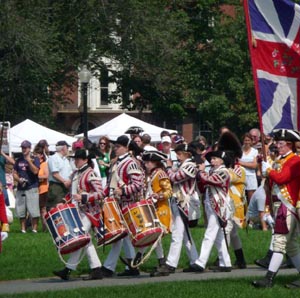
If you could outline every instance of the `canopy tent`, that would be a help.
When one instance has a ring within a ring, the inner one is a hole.
[[[9,134],[10,152],[21,152],[20,145],[23,140],[27,140],[31,142],[33,147],[42,139],[46,139],[49,145],[49,151],[55,151],[55,144],[61,140],[65,140],[68,144],[72,145],[73,142],[76,141],[76,138],[67,135],[48,128],[43,126],[28,119],[14,126],[10,130]]]
[[[160,142],[160,134],[163,130],[167,130],[171,133],[177,133],[177,131],[164,128],[153,125],[123,113],[123,114],[116,116],[116,117],[100,126],[88,131],[88,138],[93,142],[97,142],[100,136],[104,136],[104,135],[108,136],[110,140],[116,140],[119,136],[124,134],[127,129],[132,126],[138,126],[144,129],[144,133],[148,133],[151,137],[151,141],[156,142]],[[83,133],[75,136],[76,137],[83,137]]]

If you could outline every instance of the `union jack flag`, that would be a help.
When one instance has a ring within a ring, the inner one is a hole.
[[[299,110],[300,104],[300,16],[300,6],[289,0],[244,0],[244,6],[248,35],[249,46],[253,71],[260,126],[264,133],[270,133],[273,129],[280,128],[299,130],[300,128]]]

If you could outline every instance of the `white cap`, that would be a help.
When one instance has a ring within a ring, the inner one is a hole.
[[[163,138],[162,136],[161,143],[167,142],[168,143],[172,143],[171,138],[168,136],[164,136]]]

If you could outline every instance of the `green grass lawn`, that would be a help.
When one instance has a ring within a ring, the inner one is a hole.
[[[11,226],[11,231],[8,238],[3,244],[3,250],[0,256],[0,268],[6,268],[6,270],[0,270],[0,280],[9,280],[44,277],[53,276],[52,271],[65,267],[58,255],[49,233],[39,231],[36,235],[29,230],[26,234],[21,234],[17,218],[14,222]],[[252,264],[255,258],[264,256],[268,249],[271,235],[270,231],[266,232],[255,230],[239,230],[244,248],[244,253],[248,264]],[[199,251],[204,232],[204,228],[200,225],[192,229],[193,238]],[[148,261],[141,266],[141,271],[150,271],[157,263],[155,252],[154,251]],[[89,267],[86,258],[79,264],[78,269],[75,273],[79,274],[88,273]],[[183,247],[181,256],[178,268],[182,268],[188,266],[188,259],[185,252],[185,248]],[[111,246],[103,248],[98,248],[98,253],[101,261],[104,262]],[[163,238],[163,243],[166,256],[169,249],[170,239],[169,235]],[[211,263],[216,259],[217,253],[214,248],[210,258],[209,263]],[[124,266],[120,261],[116,271],[123,271]],[[234,263],[234,255],[231,250],[232,259]]]
[[[74,298],[80,297],[85,298],[92,297],[139,298],[162,297],[166,298],[183,297],[240,297],[244,298],[262,297],[266,298],[270,297],[296,297],[300,291],[292,291],[284,288],[283,285],[295,279],[295,276],[278,276],[275,286],[271,289],[255,289],[250,284],[253,278],[230,279],[220,280],[196,281],[185,281],[173,283],[168,282],[144,284],[135,286],[129,286],[88,288],[60,291],[55,291],[39,293],[29,293],[10,295],[0,295],[0,298],[11,298],[15,297],[22,298],[28,297],[37,298],[37,297]],[[19,222],[16,220],[11,226],[11,231],[8,238],[3,244],[3,250],[0,256],[0,280],[10,280],[25,279],[45,277],[53,277],[52,271],[65,267],[59,258],[49,232],[40,232],[36,234],[29,231],[25,234],[20,233],[19,228]],[[239,232],[243,243],[245,256],[248,264],[253,264],[254,259],[264,256],[269,247],[271,232],[264,232],[256,230],[240,230]],[[204,232],[204,227],[200,225],[191,230],[198,249],[199,251]],[[148,261],[140,267],[142,271],[149,271],[158,264],[154,252]],[[85,274],[89,271],[87,260],[84,257],[73,276]],[[188,266],[188,260],[183,247],[180,262],[178,268],[182,268]],[[111,247],[106,247],[97,249],[103,263]],[[166,236],[163,240],[165,252],[167,255],[170,242],[170,236]],[[215,248],[211,255],[208,265],[215,261],[217,254]],[[116,271],[122,271],[125,267],[120,261]],[[234,253],[231,251],[232,259],[234,263]]]

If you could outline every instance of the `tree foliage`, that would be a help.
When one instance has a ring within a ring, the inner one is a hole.
[[[12,0],[0,2],[0,66],[2,70],[0,74],[0,90],[1,102],[0,111],[15,123],[28,117],[43,123],[51,120],[50,111],[55,103],[68,100],[68,94],[61,93],[62,86],[73,86],[76,81],[75,72],[81,64],[87,63],[95,75],[101,75],[101,71],[108,66],[103,62],[106,58],[118,64],[117,69],[109,69],[113,73],[109,80],[118,83],[118,91],[110,97],[113,102],[122,100],[124,107],[142,109],[151,105],[154,116],[170,125],[179,124],[188,114],[195,122],[209,122],[215,131],[220,126],[235,123],[233,130],[244,130],[258,124],[247,42],[243,10],[240,0],[225,1],[207,0],[155,0],[151,1],[139,0],[110,1],[106,0],[72,0],[68,1],[52,0]],[[235,6],[235,17],[228,16],[222,8],[227,2]],[[138,94],[133,100],[131,94]]]

